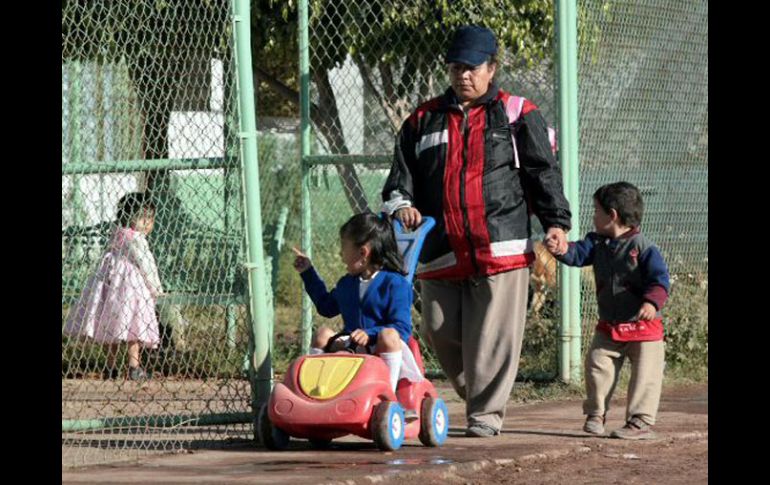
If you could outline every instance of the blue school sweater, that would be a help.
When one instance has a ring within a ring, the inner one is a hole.
[[[359,285],[360,281],[358,276],[346,275],[339,280],[335,288],[328,292],[325,284],[313,266],[300,274],[306,289],[319,314],[329,319],[341,313],[346,333],[358,329],[363,329],[370,338],[370,345],[376,344],[378,333],[384,328],[394,328],[404,342],[408,341],[412,332],[411,310],[412,300],[412,285],[403,275],[382,269],[378,272],[369,286],[362,300],[359,301]]]

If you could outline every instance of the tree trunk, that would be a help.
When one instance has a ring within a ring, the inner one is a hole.
[[[143,121],[142,126],[142,155],[145,160],[162,159],[168,159],[168,131],[174,93],[172,83],[168,82],[171,67],[169,62],[164,62],[158,59],[147,56],[142,56],[128,60],[129,71],[136,90]],[[168,175],[167,170],[155,170],[146,172],[146,190],[151,191],[159,185],[163,185]]]
[[[319,133],[326,139],[333,153],[344,155],[349,153],[344,137],[336,104],[336,98],[328,78],[328,72],[314,73],[313,78],[319,92],[319,105],[311,103],[311,119]],[[364,212],[369,208],[362,185],[354,167],[345,165],[335,165],[339,175],[347,201],[354,213]],[[256,79],[265,83],[287,101],[299,106],[299,93],[285,85],[265,70],[258,66],[254,66],[253,71]]]

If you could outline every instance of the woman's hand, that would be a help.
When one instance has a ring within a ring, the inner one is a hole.
[[[563,229],[556,227],[550,227],[544,239],[544,244],[547,250],[554,256],[561,256],[567,253],[568,249],[568,244],[566,234]]]
[[[394,215],[402,224],[405,228],[410,229],[417,227],[421,222],[422,217],[420,213],[416,208],[412,207],[404,207],[396,211]]]
[[[303,253],[295,247],[292,247],[292,251],[295,253],[296,257],[293,265],[296,271],[300,273],[304,272],[312,266],[310,259]]]

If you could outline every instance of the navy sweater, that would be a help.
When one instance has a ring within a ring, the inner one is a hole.
[[[667,299],[670,288],[668,269],[657,247],[645,238],[637,228],[615,239],[611,239],[593,232],[589,233],[583,240],[570,243],[568,253],[556,258],[569,266],[593,266],[596,288],[599,319],[612,323],[636,321],[636,315],[643,303],[648,302],[654,305],[658,311],[656,317],[660,318],[662,309]]]

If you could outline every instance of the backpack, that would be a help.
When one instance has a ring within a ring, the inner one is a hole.
[[[522,112],[524,103],[527,100],[523,97],[512,95],[508,99],[506,106],[506,114],[508,118],[509,125],[514,123],[518,119]],[[556,155],[557,148],[556,133],[555,129],[549,126],[547,127],[549,140],[551,147],[552,153]],[[513,144],[515,163],[516,168],[520,168],[518,153],[515,140],[512,132],[511,136]]]

